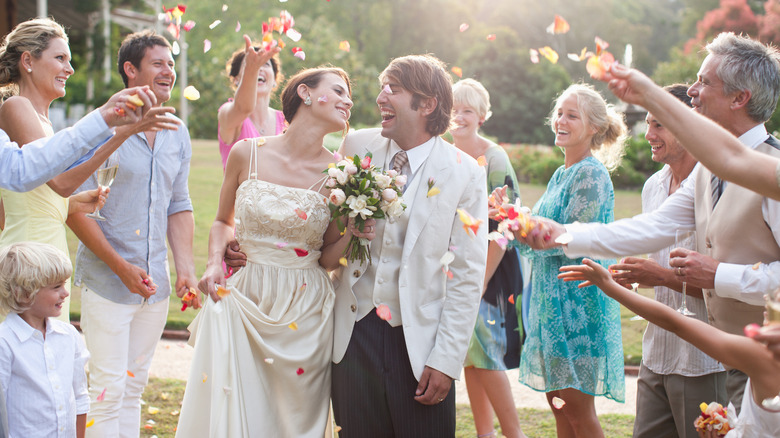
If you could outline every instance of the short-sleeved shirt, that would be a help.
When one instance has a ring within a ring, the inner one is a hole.
[[[171,289],[169,274],[166,239],[169,216],[184,211],[193,211],[188,189],[188,179],[192,150],[188,131],[182,123],[177,130],[164,130],[156,133],[154,148],[150,148],[143,133],[133,135],[119,147],[119,169],[112,185],[110,194],[101,213],[107,220],[97,222],[109,243],[120,256],[130,263],[146,271],[158,286],[157,292],[147,300],[151,304],[168,299]],[[84,244],[80,242],[77,254],[74,282],[77,286],[83,284],[104,298],[120,304],[141,304],[144,298],[128,290],[116,274]],[[98,187],[93,174],[78,190],[86,190]]]

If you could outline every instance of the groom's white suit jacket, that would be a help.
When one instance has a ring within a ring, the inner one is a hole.
[[[457,379],[460,373],[474,327],[482,291],[487,254],[487,195],[485,170],[473,159],[437,136],[428,159],[418,170],[403,196],[408,206],[404,214],[409,215],[401,259],[386,262],[400,264],[399,278],[393,279],[399,295],[401,316],[408,354],[415,377],[419,380],[426,365]],[[357,316],[357,302],[353,286],[367,268],[358,262],[350,262],[332,273],[336,293],[333,362],[340,363],[348,346]],[[343,156],[372,154],[374,164],[389,162],[390,140],[382,137],[379,129],[367,129],[349,133],[340,150]],[[475,236],[465,230],[456,209],[462,209],[483,222]],[[456,259],[448,266],[454,277],[449,280],[442,269],[441,258],[451,248]],[[428,182],[431,177],[441,192],[437,195],[427,198]],[[379,220],[374,241],[383,239],[385,221]]]

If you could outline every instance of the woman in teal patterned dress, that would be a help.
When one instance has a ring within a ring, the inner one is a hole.
[[[508,438],[525,437],[521,429],[506,370],[518,368],[523,327],[520,320],[523,284],[518,252],[514,247],[504,251],[496,242],[490,242],[489,246],[483,294],[475,329],[470,342],[464,367],[466,384],[478,437],[496,437],[493,427],[493,412],[498,417],[502,434]],[[482,84],[472,79],[464,79],[454,85],[453,127],[450,131],[456,147],[475,158],[485,156],[488,194],[498,187],[507,186],[507,195],[513,200],[519,196],[516,176],[509,159],[503,148],[479,135],[478,130],[490,116],[489,94]],[[490,220],[490,231],[496,230],[497,222]]]
[[[523,347],[520,368],[520,381],[533,389],[545,392],[555,418],[558,437],[602,437],[603,433],[595,411],[594,396],[604,396],[620,402],[624,401],[625,387],[619,305],[591,288],[579,289],[572,283],[565,283],[557,278],[561,265],[581,264],[581,259],[568,259],[560,248],[535,252],[521,245],[521,253],[532,258],[534,276],[530,303],[527,339]],[[534,215],[550,218],[560,223],[613,222],[614,194],[608,171],[617,167],[623,151],[626,128],[621,115],[615,112],[592,87],[575,83],[559,96],[550,117],[556,143],[564,152],[565,164],[556,170],[542,196],[533,209]],[[566,403],[557,409],[552,400],[557,397]],[[607,266],[614,261],[601,260],[601,264]]]

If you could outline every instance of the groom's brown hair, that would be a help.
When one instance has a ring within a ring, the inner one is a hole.
[[[379,76],[380,84],[387,78],[392,78],[403,88],[412,93],[411,107],[415,111],[419,106],[421,100],[434,98],[437,103],[436,107],[427,118],[426,131],[433,136],[442,135],[449,129],[453,104],[452,81],[444,63],[433,55],[427,54],[425,55],[410,55],[394,59]]]

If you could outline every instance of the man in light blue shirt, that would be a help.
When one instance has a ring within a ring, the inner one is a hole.
[[[99,223],[81,214],[69,216],[68,223],[81,241],[77,255],[74,282],[82,286],[81,326],[90,352],[90,397],[93,403],[88,417],[95,422],[86,432],[87,437],[138,437],[140,428],[140,398],[148,378],[148,370],[166,321],[171,290],[166,241],[166,234],[172,251],[176,270],[175,292],[180,297],[196,284],[192,249],[194,222],[187,183],[192,152],[188,131],[183,128],[176,131],[148,131],[130,136],[118,150],[119,164],[109,200],[100,212],[107,219]],[[145,31],[129,35],[119,48],[119,71],[127,87],[148,85],[161,103],[168,101],[175,81],[174,61],[168,41],[153,32]],[[93,175],[80,189],[95,188],[96,181]],[[102,401],[95,403],[102,393]]]
[[[0,187],[19,192],[27,191],[39,186],[67,169],[83,156],[91,153],[113,135],[111,128],[132,123],[142,123],[142,109],[147,110],[156,103],[156,99],[148,87],[134,88],[125,89],[115,94],[101,107],[90,113],[70,128],[63,129],[52,137],[42,138],[26,145],[22,148],[10,140],[6,133],[0,129]],[[144,107],[132,110],[125,104],[127,97],[137,93],[145,103]],[[164,113],[174,110],[169,107],[157,111],[156,117],[163,117]]]

